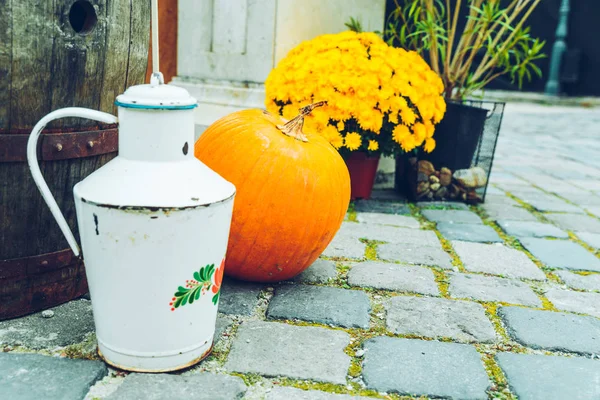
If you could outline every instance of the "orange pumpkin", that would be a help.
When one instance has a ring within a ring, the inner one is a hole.
[[[301,108],[301,114],[288,122],[263,110],[253,109],[235,112],[215,122],[201,136],[195,144],[195,156],[237,187],[225,269],[225,274],[241,280],[263,282],[270,282],[288,279],[300,273],[315,261],[331,241],[340,227],[348,208],[350,197],[350,180],[347,168],[339,153],[321,136],[302,133],[303,118],[318,104]]]

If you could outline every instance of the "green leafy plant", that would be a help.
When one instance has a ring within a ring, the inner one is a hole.
[[[394,0],[395,8],[389,16],[383,36],[389,44],[416,51],[429,62],[430,66],[443,79],[445,90],[444,96],[449,99],[463,99],[502,75],[507,75],[521,87],[524,79],[531,80],[533,73],[541,77],[541,71],[534,61],[546,57],[542,52],[545,42],[531,37],[529,28],[524,24],[541,0],[455,0],[452,6],[450,0]],[[466,20],[459,23],[459,17],[462,7],[467,7]],[[347,25],[353,29],[361,29],[356,20],[352,19]]]
[[[345,23],[345,26],[349,28],[349,30],[353,31],[358,33],[363,32],[362,24],[358,18],[356,19],[352,17],[350,17],[350,21]]]

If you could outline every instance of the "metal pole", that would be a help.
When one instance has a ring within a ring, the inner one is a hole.
[[[566,41],[568,30],[568,17],[570,9],[569,0],[562,0],[562,1],[559,11],[559,20],[555,34],[556,38],[552,50],[550,64],[549,77],[545,89],[545,93],[549,95],[558,95],[560,91],[560,70],[563,56],[567,48]]]

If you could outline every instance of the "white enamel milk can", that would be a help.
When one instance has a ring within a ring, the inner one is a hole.
[[[107,363],[126,370],[146,372],[157,372],[181,369],[198,362],[211,351],[233,206],[235,187],[194,157],[194,129],[193,110],[197,102],[183,89],[162,83],[162,76],[155,74],[151,84],[131,87],[116,99],[118,118],[106,113],[82,108],[59,109],[45,116],[34,128],[28,143],[28,161],[34,179],[76,256],[83,254],[95,321],[99,353]],[[88,118],[106,123],[119,123],[119,155],[73,187],[82,252],[76,240],[41,174],[36,153],[38,139],[42,130],[50,121],[66,117]]]

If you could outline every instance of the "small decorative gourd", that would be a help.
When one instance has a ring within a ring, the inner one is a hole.
[[[269,282],[289,279],[303,271],[315,261],[334,237],[344,218],[350,201],[350,179],[346,164],[333,146],[320,135],[304,134],[302,130],[304,116],[322,103],[318,103],[302,108],[298,116],[288,122],[263,110],[253,109],[235,112],[215,122],[201,136],[195,144],[195,155],[204,163],[236,186],[237,190],[224,273],[232,277],[249,281]]]

